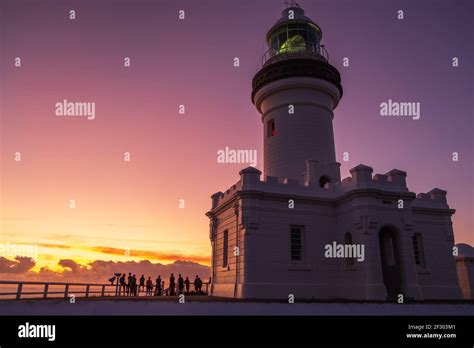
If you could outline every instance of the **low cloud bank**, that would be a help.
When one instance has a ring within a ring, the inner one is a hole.
[[[62,267],[62,271],[54,271],[46,267],[42,267],[38,272],[31,271],[36,264],[32,258],[22,257],[16,257],[14,260],[0,257],[0,279],[5,280],[44,281],[54,281],[87,282],[106,283],[108,279],[112,277],[114,273],[132,273],[139,277],[143,274],[146,277],[151,276],[154,280],[159,274],[163,279],[167,279],[173,272],[176,277],[179,273],[192,279],[198,274],[205,282],[210,276],[211,272],[210,267],[191,261],[178,260],[169,264],[153,263],[147,260],[121,262],[98,260],[90,262],[86,265],[82,265],[70,259],[62,259],[57,263]]]

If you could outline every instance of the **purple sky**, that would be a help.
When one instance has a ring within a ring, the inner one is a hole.
[[[232,1],[40,1],[3,0],[1,4],[2,70],[2,171],[3,229],[12,236],[37,236],[39,232],[26,225],[11,223],[12,219],[36,219],[35,226],[42,226],[42,240],[52,240],[53,233],[78,234],[90,238],[76,241],[76,245],[93,244],[96,235],[113,236],[166,239],[168,250],[193,255],[209,255],[208,220],[203,214],[210,208],[210,194],[226,189],[238,180],[238,172],[244,165],[216,163],[216,151],[225,147],[258,150],[258,167],[262,169],[262,124],[250,99],[251,83],[265,49],[264,36],[284,7],[283,1],[248,0]],[[474,242],[472,231],[473,220],[472,35],[472,1],[299,0],[307,15],[320,25],[331,62],[341,72],[344,95],[334,115],[337,160],[342,163],[342,178],[349,176],[349,169],[360,163],[372,166],[376,174],[397,168],[408,172],[407,184],[414,193],[426,192],[435,187],[447,189],[449,205],[457,211],[454,217],[456,242]],[[97,115],[95,120],[59,120],[53,116],[52,104],[62,99],[96,101]],[[421,102],[421,119],[380,117],[379,104],[387,100]],[[84,215],[72,217],[53,208],[72,196],[90,200]],[[85,219],[96,225],[112,223],[129,226],[111,231],[76,225],[74,233],[63,228]],[[124,151],[132,151],[135,167],[125,169],[119,161]],[[12,153],[21,149],[26,159],[22,170],[12,160]],[[126,229],[141,221],[149,225],[148,231]],[[174,209],[179,198],[186,198],[187,208],[184,212]],[[22,57],[22,69],[13,68],[13,58]],[[177,115],[178,104],[186,104],[186,116]],[[123,68],[123,59],[131,56],[132,68]],[[70,22],[67,12],[76,9],[77,19]],[[179,9],[186,10],[186,20],[178,20]],[[459,57],[459,68],[451,67],[452,57]],[[452,162],[453,151],[459,152],[460,162]],[[350,67],[342,67],[343,56],[350,59]],[[350,162],[342,162],[342,153],[350,153]],[[233,68],[233,57],[239,57],[241,66]],[[404,10],[405,20],[397,20],[397,12]],[[39,205],[46,213],[35,215]],[[126,247],[118,242],[113,247]]]

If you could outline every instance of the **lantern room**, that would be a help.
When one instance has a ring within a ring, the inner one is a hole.
[[[298,55],[306,56],[310,55],[327,60],[327,54],[320,42],[321,42],[322,34],[320,27],[309,18],[304,15],[304,10],[296,6],[292,6],[282,11],[282,16],[273,26],[267,34],[266,38],[269,48],[264,57],[264,64],[270,63],[281,58]]]

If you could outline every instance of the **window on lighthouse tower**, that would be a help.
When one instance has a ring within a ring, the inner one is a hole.
[[[276,135],[275,121],[276,120],[272,119],[267,122],[267,137],[272,137]]]

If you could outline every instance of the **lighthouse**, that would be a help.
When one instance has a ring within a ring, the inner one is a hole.
[[[316,23],[305,15],[304,10],[296,6],[291,6],[282,11],[281,17],[270,29],[266,35],[268,48],[262,60],[262,67],[252,79],[252,101],[260,114],[263,125],[264,153],[264,176],[288,178],[302,182],[309,181],[309,172],[318,185],[323,186],[330,182],[340,182],[340,164],[336,162],[333,126],[334,111],[341,99],[343,92],[340,75],[337,69],[329,63],[327,51],[321,43],[322,37],[322,30]]]
[[[243,168],[239,173],[240,179],[227,189],[211,195],[211,208],[206,214],[210,220],[209,233],[212,251],[212,282],[210,291],[213,296],[236,298],[293,300],[314,299],[397,301],[401,298],[417,300],[434,299],[459,299],[461,295],[453,256],[454,234],[451,217],[456,212],[447,204],[447,191],[437,188],[418,195],[408,189],[405,170],[393,169],[385,173],[374,174],[370,166],[359,164],[350,169],[350,176],[341,180],[340,164],[336,162],[333,124],[334,112],[343,95],[340,73],[331,63],[322,42],[322,29],[292,2],[266,34],[267,50],[263,57],[260,68],[252,79],[251,100],[260,114],[263,128],[264,158],[263,173],[255,167]]]

